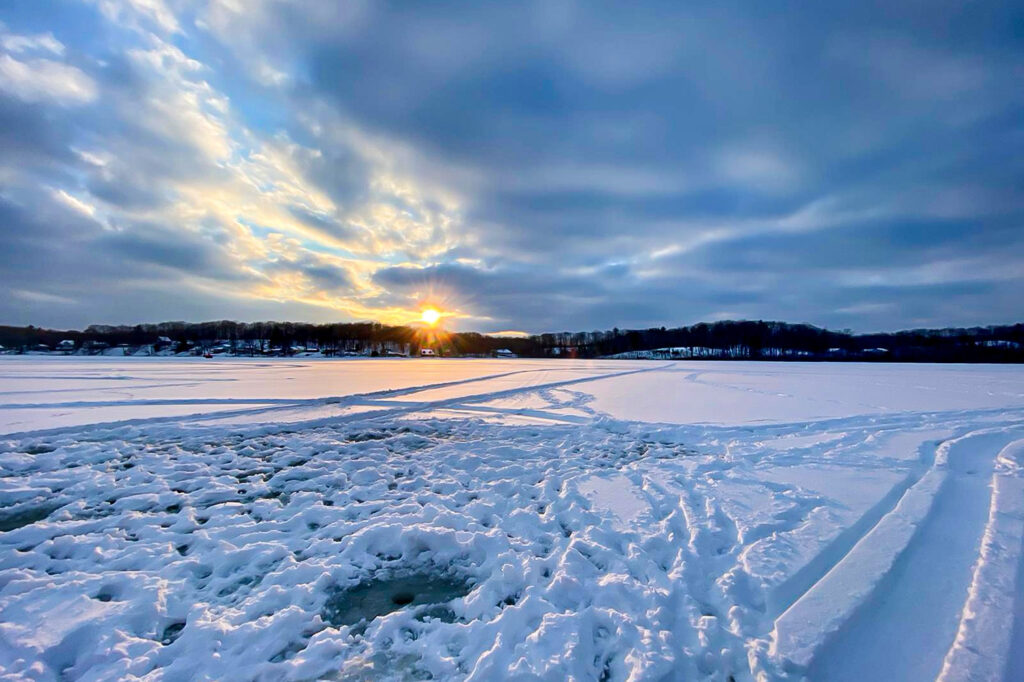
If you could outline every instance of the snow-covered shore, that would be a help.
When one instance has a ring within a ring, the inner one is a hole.
[[[12,679],[592,679],[867,679],[883,670],[887,679],[990,679],[1014,679],[1024,641],[1019,605],[1021,452],[1024,441],[1024,370],[1014,367],[532,361],[190,361],[150,359],[0,358],[0,457],[0,675]]]

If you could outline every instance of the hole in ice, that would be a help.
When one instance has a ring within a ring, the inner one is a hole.
[[[43,443],[38,443],[27,446],[23,451],[25,453],[31,455],[45,454],[46,453],[53,452],[56,448],[50,445]]]
[[[405,606],[411,604],[415,599],[415,594],[408,592],[399,592],[392,595],[391,599],[393,603],[399,606]]]
[[[161,644],[166,645],[172,644],[180,635],[185,627],[185,622],[176,622],[167,626],[162,633],[160,640]]]
[[[460,579],[428,573],[419,573],[405,576],[375,578],[352,587],[336,589],[329,594],[322,613],[323,618],[333,626],[354,625],[362,621],[369,622],[376,618],[407,607],[431,607],[420,609],[423,613],[417,613],[417,618],[436,618],[446,622],[453,622],[456,616],[449,608],[436,608],[468,594],[472,588],[471,583]]]
[[[24,508],[17,511],[4,511],[0,512],[0,532],[5,532],[15,530],[33,524],[46,518],[54,511],[63,505],[46,505],[38,507]]]

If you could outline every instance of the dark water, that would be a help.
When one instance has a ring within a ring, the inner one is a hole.
[[[5,532],[17,529],[37,522],[44,519],[62,505],[50,505],[25,509],[12,513],[5,510],[0,512],[0,532]]]
[[[444,605],[453,600],[464,596],[471,591],[472,585],[462,580],[431,574],[414,574],[402,577],[376,578],[353,587],[337,590],[328,597],[323,610],[323,618],[334,626],[354,625],[362,621],[368,622],[380,616],[405,608],[419,608],[418,617],[437,618],[446,622],[453,622],[455,614]]]

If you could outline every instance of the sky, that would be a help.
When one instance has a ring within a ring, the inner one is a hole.
[[[0,7],[0,323],[64,328],[177,320],[413,321],[428,304],[455,330],[532,332],[673,326],[724,319],[772,319],[867,331],[1024,321],[1024,3],[887,1],[758,2],[301,2],[297,0],[15,0]]]

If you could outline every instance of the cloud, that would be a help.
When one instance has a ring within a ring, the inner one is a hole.
[[[59,56],[64,56],[65,46],[49,32],[31,35],[25,35],[9,34],[2,30],[2,25],[0,25],[0,47],[10,54],[16,54],[39,51],[46,52]]]
[[[765,7],[726,4],[533,2],[517,6],[454,2],[426,6],[406,3],[182,2],[96,0],[58,13],[41,1],[0,26],[0,210],[1,273],[6,287],[79,301],[72,312],[14,296],[0,314],[38,322],[32,315],[75,321],[133,321],[132,315],[240,317],[272,312],[279,318],[406,321],[427,298],[458,314],[448,321],[465,329],[565,329],[682,324],[731,314],[865,328],[1013,321],[1020,309],[1011,292],[1023,271],[1021,174],[1024,44],[1005,30],[1019,19],[1010,5],[983,1],[976,21],[963,21],[954,6],[891,2],[884,22],[866,5],[835,1],[792,9],[784,21]]]
[[[165,33],[177,33],[181,30],[176,16],[162,0],[92,0],[107,19],[112,23],[128,27],[139,32],[144,32],[148,26]]]
[[[37,58],[21,61],[8,54],[2,54],[0,58],[0,90],[5,91],[26,102],[52,101],[63,105],[79,105],[89,103],[96,99],[97,91],[94,81],[79,69],[50,59]]]
[[[95,217],[96,211],[96,207],[73,196],[64,190],[56,190],[54,193],[54,198],[71,208],[89,217]]]
[[[14,289],[9,293],[16,298],[32,303],[54,305],[71,305],[77,302],[73,299],[62,296],[40,292],[18,289]]]

